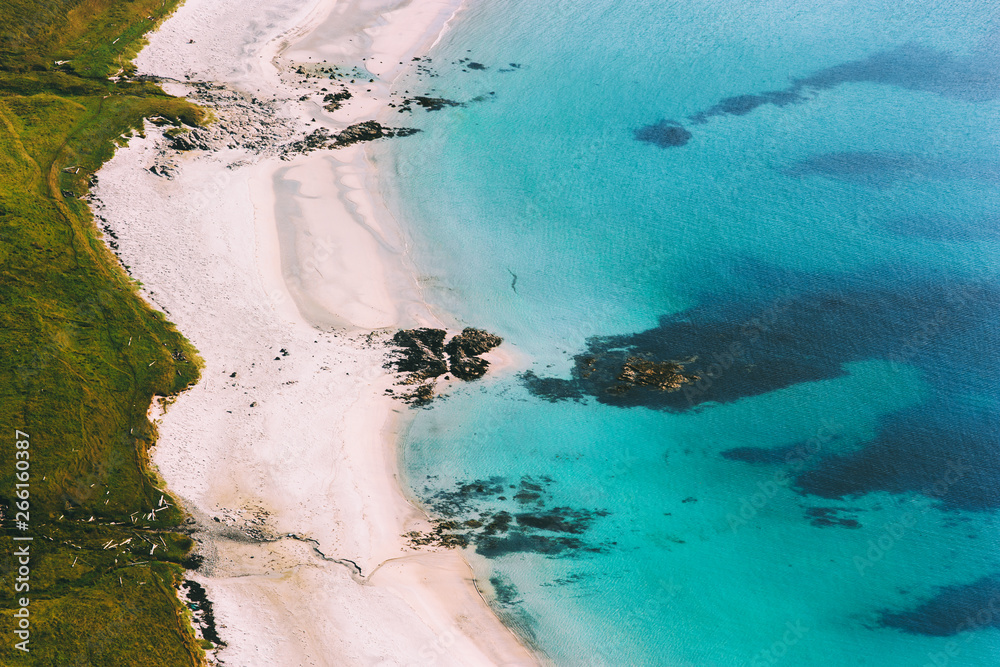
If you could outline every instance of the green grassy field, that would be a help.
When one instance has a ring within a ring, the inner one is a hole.
[[[144,35],[175,8],[179,0],[0,0],[0,348],[0,498],[4,537],[0,552],[0,665],[105,666],[199,665],[204,655],[190,627],[188,613],[173,594],[192,541],[176,528],[185,517],[173,506],[150,515],[163,502],[174,504],[149,471],[147,451],[157,433],[145,414],[153,396],[175,394],[198,379],[200,361],[196,352],[171,324],[138,297],[137,288],[105,246],[84,200],[93,175],[127,133],[141,132],[143,118],[159,114],[178,123],[195,124],[204,120],[203,112],[186,101],[169,97],[153,84],[127,80]],[[29,467],[29,529],[16,529],[18,461]],[[17,650],[14,612],[23,596],[29,599],[30,653]],[[19,565],[13,551],[26,543],[31,547],[29,592],[15,592]],[[18,450],[16,430],[29,434],[27,449]],[[14,542],[13,536],[32,536],[32,542]]]

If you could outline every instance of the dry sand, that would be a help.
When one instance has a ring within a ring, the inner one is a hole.
[[[197,539],[206,564],[191,577],[205,587],[214,606],[220,636],[229,644],[211,658],[234,667],[297,665],[529,665],[539,661],[497,620],[476,589],[469,566],[457,552],[410,550],[401,534],[427,527],[426,517],[405,499],[395,473],[396,426],[406,407],[383,396],[392,379],[383,372],[385,328],[440,323],[420,301],[415,277],[404,269],[405,241],[372,192],[373,170],[362,145],[283,160],[242,147],[167,155],[176,167],[172,180],[152,174],[148,167],[164,160],[162,132],[150,126],[146,138],[135,138],[100,171],[95,206],[119,238],[120,256],[153,304],[163,309],[200,351],[205,361],[203,380],[157,417],[160,436],[152,458],[167,484],[197,520]],[[154,34],[136,62],[140,72],[178,80],[165,86],[173,93],[190,93],[187,80],[216,82],[275,103],[281,127],[301,135],[309,118],[334,129],[372,117],[387,99],[389,84],[413,56],[428,49],[457,9],[450,0],[377,1],[190,0]],[[325,113],[315,96],[306,101],[285,68],[300,62],[358,63],[372,55],[368,68],[379,76],[370,95],[358,95],[340,111]]]

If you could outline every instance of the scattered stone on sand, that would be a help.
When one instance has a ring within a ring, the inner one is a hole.
[[[339,91],[334,93],[329,93],[323,97],[324,107],[327,111],[335,111],[341,108],[346,101],[352,97],[351,93],[347,88],[343,88]]]

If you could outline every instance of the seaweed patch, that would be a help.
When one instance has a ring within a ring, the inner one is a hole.
[[[953,636],[962,633],[971,633],[992,628],[1000,629],[1000,575],[991,575],[968,584],[941,587],[934,596],[910,610],[898,612],[882,612],[879,623],[884,627],[899,629],[909,634],[942,637]]]
[[[589,510],[564,506],[550,506],[552,498],[548,488],[554,483],[550,478],[525,476],[512,485],[505,478],[497,477],[456,484],[453,490],[424,491],[430,494],[426,501],[435,516],[431,530],[423,532],[413,531],[406,535],[412,546],[433,546],[451,548],[473,547],[480,555],[493,558],[513,553],[531,552],[553,557],[562,557],[601,552],[611,545],[590,543],[584,539],[595,521],[609,514],[603,510]]]
[[[840,152],[817,155],[795,163],[782,170],[785,175],[796,177],[815,175],[832,178],[856,185],[882,190],[895,186],[900,180],[939,180],[968,179],[992,183],[1000,181],[1000,163],[976,161],[945,160],[898,152]]]
[[[942,509],[984,511],[1000,508],[1000,465],[995,448],[1000,416],[994,405],[968,403],[968,392],[987,394],[1000,371],[1000,359],[982,352],[1000,346],[1000,331],[992,324],[1000,310],[1000,287],[993,283],[957,282],[900,275],[898,286],[881,277],[855,276],[838,289],[828,287],[830,278],[814,279],[815,288],[765,301],[704,304],[661,319],[658,327],[637,333],[591,338],[575,357],[569,378],[543,377],[527,372],[520,379],[530,394],[547,401],[591,399],[624,409],[637,407],[674,412],[702,410],[805,383],[842,377],[850,362],[883,360],[889,373],[907,365],[918,369],[928,388],[923,403],[882,417],[874,433],[852,451],[818,450],[803,441],[775,448],[739,446],[721,452],[723,458],[752,465],[785,466],[794,490],[801,494],[839,500],[879,491],[897,494],[915,493]],[[811,516],[812,525],[853,527],[852,518],[819,512]],[[632,377],[637,359],[655,362],[649,377]]]
[[[662,120],[656,123],[634,130],[634,136],[636,140],[652,144],[663,148],[683,146],[688,143],[692,136],[691,132],[675,121],[667,120]]]
[[[830,507],[811,507],[806,509],[806,516],[812,526],[817,527],[840,527],[854,529],[862,528],[862,524],[857,519],[857,510],[851,510],[842,508]],[[846,517],[841,515],[846,513]]]
[[[842,84],[868,82],[937,94],[943,97],[969,102],[986,102],[1000,98],[1000,59],[993,48],[983,47],[966,56],[958,55],[910,43],[857,60],[847,62],[824,69],[803,78],[793,79],[792,84],[784,89],[744,94],[724,98],[715,104],[690,116],[689,120],[694,125],[706,124],[711,118],[722,116],[744,116],[763,106],[783,107],[808,102],[817,92],[832,89]],[[662,122],[636,130],[636,140],[649,142],[664,148],[682,146],[690,139],[691,133],[674,120]]]

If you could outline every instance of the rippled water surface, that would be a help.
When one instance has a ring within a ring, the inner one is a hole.
[[[398,123],[425,130],[377,149],[387,197],[408,225],[428,297],[461,323],[495,330],[531,362],[531,371],[466,385],[417,415],[404,443],[404,464],[412,490],[433,512],[467,525],[481,577],[492,584],[498,610],[559,664],[766,665],[992,665],[1000,663],[1000,456],[1000,196],[1000,12],[994,2],[765,1],[756,3],[500,0],[473,5],[402,86],[409,93],[457,103],[402,108]],[[621,380],[630,358],[677,370],[685,378],[675,392]]]

